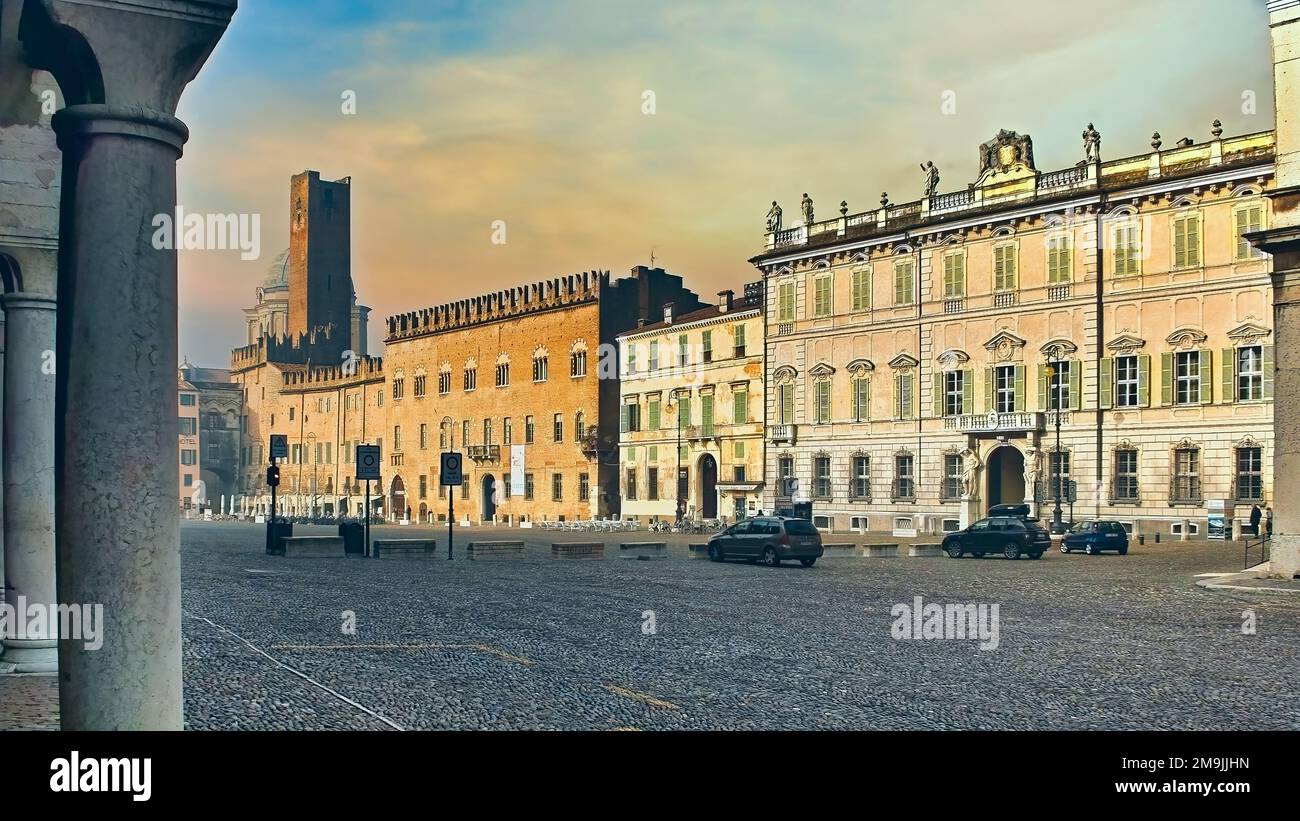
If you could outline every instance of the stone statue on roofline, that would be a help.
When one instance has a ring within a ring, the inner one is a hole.
[[[932,161],[929,161],[920,165],[925,176],[924,191],[924,197],[931,198],[935,196],[937,192],[940,179],[939,171]]]
[[[766,227],[768,233],[775,233],[780,231],[782,227],[782,210],[776,201],[773,201],[770,209],[766,216]]]
[[[1084,144],[1085,156],[1085,162],[1095,162],[1099,160],[1101,136],[1092,123],[1089,123],[1082,135]]]
[[[806,226],[811,226],[814,221],[814,212],[813,201],[805,191],[801,203],[801,208]]]

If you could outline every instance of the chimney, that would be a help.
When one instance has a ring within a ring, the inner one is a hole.
[[[734,293],[731,289],[718,292],[718,308],[720,313],[727,313],[732,309]]]
[[[648,324],[648,320],[643,317],[637,319],[637,327],[640,328],[645,326]]]
[[[664,304],[663,309],[663,320],[665,324],[669,325],[673,324],[674,303],[669,302]]]

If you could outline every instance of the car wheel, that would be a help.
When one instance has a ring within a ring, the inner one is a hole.
[[[1119,555],[1126,555],[1128,551],[1128,549],[1126,545],[1125,547],[1121,547],[1118,551]]]
[[[954,540],[944,547],[944,550],[948,556],[955,559],[961,557],[963,553],[963,549],[959,541]]]
[[[776,567],[780,565],[780,560],[774,547],[768,545],[764,551],[762,560],[764,564],[770,567]]]
[[[1008,542],[1003,549],[1003,554],[1005,558],[1013,560],[1018,559],[1021,553],[1021,548],[1019,544],[1014,542]]]
[[[1071,553],[1071,549],[1066,545],[1063,542],[1060,546],[1060,552],[1066,554]]]
[[[1031,560],[1037,560],[1041,558],[1043,554],[1038,551],[1028,553]]]
[[[1088,555],[1094,555],[1098,552],[1095,546],[1091,543],[1085,546],[1085,553]]]
[[[813,567],[816,562],[816,558],[808,558],[804,559],[799,560],[804,568],[809,568]]]
[[[711,544],[708,547],[708,555],[710,560],[714,562],[719,562],[723,561],[723,554],[717,545]]]

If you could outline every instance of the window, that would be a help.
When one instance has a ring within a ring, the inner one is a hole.
[[[1180,405],[1196,404],[1200,402],[1201,375],[1200,370],[1200,351],[1185,351],[1175,353],[1175,404]]]
[[[691,401],[689,396],[684,396],[679,398],[678,403],[678,428],[683,429],[689,426],[692,418],[691,411]]]
[[[912,372],[904,372],[895,375],[895,415],[897,419],[902,420],[912,419],[914,406],[913,389],[913,382],[914,378]]]
[[[636,471],[633,467],[626,470],[625,487],[625,499],[629,501],[637,501],[637,480]]]
[[[1138,224],[1134,222],[1126,222],[1115,226],[1112,230],[1112,239],[1114,272],[1116,276],[1130,276],[1140,274],[1140,258],[1141,252],[1139,230]]]
[[[787,456],[782,456],[778,458],[778,484],[777,491],[778,495],[787,498],[791,496],[793,492],[794,472],[794,462],[793,457]]]
[[[467,477],[463,479],[461,486],[461,495],[462,499],[467,500],[469,499],[469,482]]]
[[[462,446],[468,448],[470,444],[470,421],[465,419],[462,423]]]
[[[393,447],[394,451],[401,451],[401,426],[394,426],[393,441]]]
[[[1199,267],[1201,263],[1200,242],[1199,215],[1193,213],[1177,216],[1173,220],[1173,267],[1179,269]]]
[[[485,418],[482,423],[483,433],[483,437],[482,444],[486,446],[493,444],[493,420]]]
[[[859,377],[852,380],[853,414],[855,421],[861,422],[869,420],[869,406],[870,402],[869,381],[866,377]]]
[[[1071,471],[1071,455],[1069,451],[1053,451],[1048,454],[1049,481],[1048,496],[1054,498],[1058,495],[1064,500],[1067,496],[1068,485]]]
[[[658,341],[651,341],[649,344],[649,368],[651,372],[659,370],[659,345]]]
[[[184,474],[184,486],[191,487],[193,483],[193,475],[188,473]]]
[[[414,394],[416,398],[423,398],[426,394],[426,387],[427,377],[422,374],[414,377]],[[326,400],[327,408],[328,411],[328,400]]]
[[[428,446],[428,428],[427,423],[421,423],[419,427],[419,448],[424,451]]]
[[[1236,349],[1236,400],[1241,401],[1257,400],[1264,398],[1263,387],[1263,377],[1264,373],[1262,351],[1262,346],[1247,346]]]
[[[509,362],[503,362],[496,365],[495,382],[497,388],[509,386]]]
[[[382,407],[384,403],[384,398],[385,394],[383,390],[376,390],[376,406]],[[292,410],[291,408],[290,418],[292,419]]]
[[[1064,284],[1072,281],[1072,268],[1073,254],[1072,239],[1069,234],[1061,233],[1050,236],[1047,241],[1047,271],[1049,284]]]
[[[555,442],[562,442],[564,437],[564,426],[563,415],[559,413],[555,413],[553,419],[553,438]]]
[[[444,451],[449,449],[450,422],[445,422],[440,425],[439,449]]]
[[[646,488],[648,500],[658,500],[659,496],[658,479],[658,467],[648,467]]]
[[[1138,461],[1138,451],[1134,449],[1122,448],[1114,451],[1114,467],[1112,496],[1114,501],[1136,502],[1139,498]]]
[[[468,392],[476,390],[476,368],[466,368],[463,377],[463,390]]]
[[[182,406],[194,406],[196,403],[196,394],[183,393],[179,395],[179,404]]]
[[[439,385],[438,389],[440,394],[445,395],[451,392],[451,375],[450,371],[443,371],[439,373]]]
[[[194,435],[196,432],[196,424],[197,420],[191,417],[179,417],[179,435]]]
[[[635,343],[627,342],[625,349],[625,363],[624,372],[628,374],[633,374],[638,370],[637,363],[637,351]]]
[[[1012,243],[994,247],[994,291],[1006,291],[1015,290],[1017,286],[1017,247]]]
[[[534,417],[528,414],[525,418],[525,444],[530,444],[534,443],[535,437],[535,426]]]
[[[421,474],[419,478],[419,499],[427,499],[428,477],[426,474]]]
[[[944,390],[943,401],[943,416],[958,416],[963,412],[964,392],[964,371],[944,371],[943,378],[943,386]]]
[[[586,431],[585,424],[585,417],[582,411],[575,412],[575,422],[574,426],[575,432],[575,441],[580,442],[584,440]]]
[[[733,355],[738,358],[746,355],[746,326],[742,324],[738,324],[734,326],[734,350]]]
[[[1047,389],[1047,409],[1060,411],[1072,408],[1071,383],[1071,373],[1073,362],[1066,360],[1051,362],[1047,367],[1049,375]]]
[[[193,465],[197,464],[197,450],[191,449],[181,449],[181,464],[186,465]]]
[[[524,496],[525,500],[530,501],[534,499],[534,477],[532,473],[525,473],[524,482]]]
[[[894,264],[894,305],[899,306],[912,304],[914,299],[914,269],[913,260],[909,259],[897,260]]]
[[[909,454],[896,454],[895,459],[894,500],[907,500],[915,498],[914,472],[913,456]]]
[[[288,415],[289,421],[293,421],[295,416],[295,407],[289,407],[288,411]],[[383,394],[381,390],[379,393],[381,403]]]
[[[852,497],[860,500],[870,499],[870,477],[869,473],[870,459],[866,456],[854,456],[852,462]]]
[[[1258,447],[1241,447],[1236,449],[1236,467],[1235,498],[1240,501],[1262,501],[1264,497],[1263,490],[1262,449]]]
[[[678,350],[677,365],[684,368],[689,362],[689,351],[688,338],[686,334],[683,334],[678,337]]]
[[[563,475],[555,472],[552,476],[552,493],[551,495],[552,501],[563,501]]]
[[[995,398],[994,407],[998,413],[1013,413],[1017,411],[1016,392],[1016,365],[1003,365],[995,368]]]
[[[814,382],[814,423],[821,424],[830,422],[831,412],[831,382],[828,378]]]
[[[579,473],[579,501],[589,501],[590,493],[589,473]]]
[[[795,318],[795,283],[791,282],[781,282],[778,288],[778,321],[783,322],[793,322]]]
[[[792,424],[794,415],[794,385],[788,382],[778,385],[778,404],[777,415],[779,424]]]
[[[394,400],[401,400],[404,396],[404,378],[395,378],[392,383],[392,393]]]
[[[744,424],[749,421],[748,400],[748,389],[738,388],[733,390],[732,396],[733,400],[733,412],[732,416],[734,424]]]
[[[622,407],[622,413],[620,429],[621,432],[635,432],[641,430],[640,417],[640,407],[639,403],[634,399],[624,403]]]
[[[512,422],[511,417],[503,417],[503,444],[508,446],[512,444]]]
[[[943,256],[943,297],[948,298],[964,297],[966,291],[965,276],[965,256],[963,251],[949,252]]]
[[[854,269],[852,273],[852,311],[865,311],[871,309],[871,267],[863,265]]]
[[[704,331],[702,335],[702,359],[703,363],[708,363],[712,362],[712,331]]]
[[[714,396],[710,393],[701,395],[701,434],[707,437],[713,435],[714,431]]]
[[[960,499],[963,494],[962,482],[963,460],[960,455],[949,454],[944,456],[944,465],[943,482],[941,490],[943,499],[948,501]]]
[[[1115,406],[1120,407],[1136,407],[1139,403],[1139,363],[1137,355],[1126,355],[1115,358]]]
[[[548,362],[548,357],[544,356],[540,356],[533,359],[533,382],[543,382],[548,380],[549,371]]]
[[[1199,448],[1177,448],[1174,454],[1174,478],[1171,490],[1171,502],[1199,502],[1201,498]]]
[[[831,460],[829,456],[819,456],[814,458],[814,496],[819,499],[829,499],[831,495]]]
[[[659,430],[661,426],[661,402],[659,396],[648,398],[647,404],[648,410],[648,430]]]
[[[1263,204],[1251,204],[1237,209],[1234,213],[1235,237],[1235,251],[1234,258],[1238,261],[1243,261],[1262,258],[1265,253],[1249,243],[1244,237],[1245,234],[1262,230],[1263,226]]]
[[[571,377],[575,378],[584,377],[587,371],[587,352],[583,350],[572,352],[570,357],[571,373]]]
[[[744,482],[746,478],[746,467],[743,465],[733,465],[733,482]]]

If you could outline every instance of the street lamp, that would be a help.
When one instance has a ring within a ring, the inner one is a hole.
[[[1047,371],[1047,377],[1050,385],[1055,381],[1054,402],[1054,407],[1056,442],[1055,453],[1050,457],[1054,490],[1053,533],[1062,534],[1061,480],[1060,476],[1061,458],[1061,428],[1062,386],[1063,380],[1061,376],[1059,352]]]
[[[677,432],[675,456],[676,468],[674,476],[674,489],[676,512],[676,521],[680,522],[683,517],[684,507],[681,492],[681,438],[684,421],[677,415],[676,422],[676,428]],[[680,389],[675,389],[670,392],[668,407],[673,410],[676,415],[680,409]]]
[[[309,515],[313,517],[317,515],[316,509],[317,502],[318,460],[316,456],[315,447],[316,435],[310,432],[307,436],[309,454],[312,459],[313,469],[311,491],[311,498],[310,511]]]

